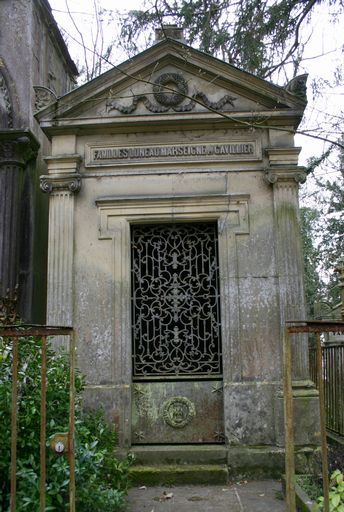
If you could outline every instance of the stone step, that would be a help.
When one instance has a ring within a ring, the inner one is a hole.
[[[133,446],[130,451],[135,455],[135,464],[140,465],[147,465],[151,466],[158,465],[181,465],[185,464],[208,465],[225,465],[227,462],[227,448],[223,445],[149,445],[145,446]]]
[[[152,466],[140,465],[133,466],[130,470],[130,478],[132,486],[147,486],[162,485],[166,486],[179,485],[194,485],[199,484],[212,485],[225,485],[228,481],[228,471],[227,466],[215,464],[204,465],[198,464],[183,464],[179,465],[156,465]]]

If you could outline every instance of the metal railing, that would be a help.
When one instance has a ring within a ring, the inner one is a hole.
[[[324,385],[325,405],[326,429],[340,436],[344,437],[344,341],[337,341],[339,342],[327,343],[321,347],[322,357],[322,361],[321,368]],[[319,383],[317,378],[318,370],[316,357],[316,349],[311,347],[309,351],[310,373],[311,378],[318,388]]]
[[[12,371],[11,394],[11,456],[10,479],[10,512],[16,512],[17,468],[17,442],[18,438],[17,429],[18,398],[17,391],[18,386],[19,344],[25,342],[25,337],[32,336],[41,339],[41,367],[40,400],[41,404],[40,417],[40,483],[39,487],[40,501],[40,512],[44,512],[46,507],[46,402],[47,380],[47,336],[69,336],[69,407],[68,432],[63,439],[56,438],[55,452],[66,454],[69,462],[69,512],[75,512],[75,465],[74,442],[74,413],[75,391],[75,345],[74,332],[71,327],[53,327],[29,325],[12,326],[0,326],[0,336],[10,341],[12,348]]]
[[[324,381],[322,367],[321,334],[325,332],[333,332],[344,333],[344,321],[287,321],[283,339],[283,383],[284,405],[285,447],[286,492],[287,506],[288,512],[296,512],[295,481],[295,455],[294,422],[293,391],[292,384],[292,349],[290,335],[294,333],[316,333],[316,374],[314,380],[317,384],[319,392],[320,422],[321,453],[322,457],[322,473],[324,500],[324,512],[329,512],[329,495],[328,462],[326,430],[326,415]]]

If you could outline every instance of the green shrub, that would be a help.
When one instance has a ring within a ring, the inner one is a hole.
[[[81,395],[83,388],[83,378],[77,371],[75,381],[76,391],[75,414],[76,444],[75,448],[76,460],[76,507],[79,512],[117,512],[123,508],[125,496],[128,486],[128,470],[131,463],[130,457],[121,462],[116,459],[114,451],[117,440],[116,434],[107,424],[101,412],[83,414],[81,407]],[[18,398],[17,445],[17,512],[39,510],[39,474],[40,400],[41,342],[36,338],[23,336],[19,341]],[[56,353],[48,343],[47,354],[47,398],[46,402],[47,424],[47,447],[49,444],[49,437],[55,433],[68,431],[69,383],[69,357],[63,353]],[[11,344],[4,338],[0,338],[0,434],[2,441],[0,460],[0,511],[7,512],[9,507],[10,479],[10,435],[11,375],[12,353]],[[46,511],[65,512],[68,502],[69,466],[65,457],[56,455],[47,448]]]
[[[330,512],[344,512],[344,480],[343,473],[339,470],[335,470],[331,476],[330,484],[331,488],[329,494],[329,508]],[[321,497],[317,499],[318,503],[315,510],[324,510],[324,499],[325,498]]]

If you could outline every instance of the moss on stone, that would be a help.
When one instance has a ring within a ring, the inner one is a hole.
[[[130,473],[131,482],[133,486],[142,485],[146,485],[150,486],[154,485],[203,484],[225,484],[228,479],[228,472],[226,466],[222,465],[161,465],[157,466],[135,466],[131,468]]]

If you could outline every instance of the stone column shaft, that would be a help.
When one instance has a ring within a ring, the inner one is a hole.
[[[276,236],[277,258],[279,269],[279,273],[281,325],[284,325],[286,320],[301,320],[306,318],[304,296],[303,273],[303,263],[300,231],[298,209],[298,186],[295,182],[278,182],[274,187],[274,206],[276,229]],[[297,379],[304,379],[308,378],[308,354],[307,339],[304,335],[294,336],[293,347],[293,376]]]
[[[0,133],[0,295],[4,296],[7,289],[13,289],[18,283],[20,239],[21,226],[20,226],[22,202],[22,194],[23,180],[26,164],[36,157],[39,144],[30,132],[14,130],[9,130]]]
[[[18,279],[18,238],[20,211],[20,202],[22,175],[20,166],[10,165],[2,165],[0,169],[0,188],[1,192],[0,213],[0,295],[4,296],[7,289],[14,289]]]
[[[73,258],[73,244],[74,232],[73,228],[74,214],[74,194],[68,191],[62,191],[60,192],[53,192],[50,197],[49,206],[49,226],[48,249],[48,282],[47,305],[47,319],[48,325],[72,326],[72,280]]]
[[[297,156],[300,148],[289,148],[279,150],[275,149],[269,150],[270,168],[266,172],[266,180],[273,185],[273,198],[277,265],[279,278],[281,336],[283,331],[286,320],[304,320],[306,316],[303,277],[303,260],[298,198],[299,183],[305,182],[306,176],[303,169],[297,166]],[[306,336],[298,335],[293,338],[293,377],[297,380],[307,380],[309,376],[308,369],[308,345]],[[287,153],[289,162],[283,163]],[[294,153],[294,162],[292,156],[292,149]]]
[[[48,264],[47,318],[47,325],[72,326],[73,322],[73,263],[74,241],[74,194],[80,190],[81,178],[77,171],[80,159],[79,155],[68,156],[47,158],[48,170],[53,170],[53,173],[40,177],[40,183],[42,191],[50,193],[49,210]],[[57,173],[59,166],[61,171]]]

